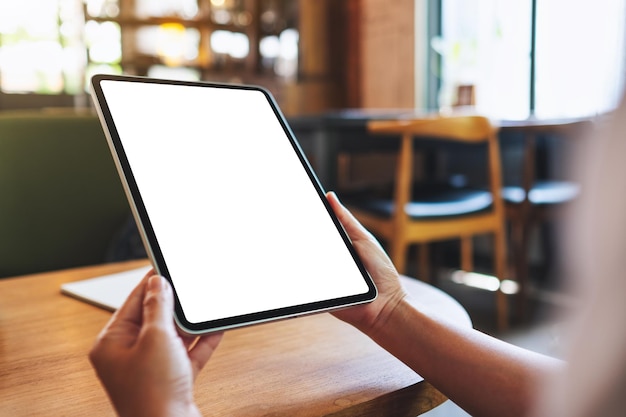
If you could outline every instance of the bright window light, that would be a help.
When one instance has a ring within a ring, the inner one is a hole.
[[[23,0],[18,2],[0,1],[0,89],[5,92],[33,92],[51,94],[65,92],[72,93],[82,82],[82,73],[85,63],[82,39],[82,3],[75,0]],[[76,53],[76,48],[82,48],[83,52],[80,58]],[[82,68],[76,67],[82,64]]]
[[[617,104],[621,96],[625,46],[624,22],[626,17],[625,2],[621,0],[605,0],[597,2],[562,0],[553,0],[548,2],[537,2],[536,93],[536,115],[543,117],[574,117],[582,115],[593,115],[612,110]],[[567,10],[567,18],[563,19],[563,10]]]
[[[211,35],[211,48],[215,53],[224,54],[228,54],[230,49],[230,43],[232,32],[220,30],[214,31]]]
[[[135,2],[135,6],[137,15],[145,17],[156,17],[179,16],[185,18],[193,18],[198,12],[198,0],[161,0],[157,1],[153,0],[139,0]]]
[[[280,52],[277,60],[275,64],[275,70],[276,74],[288,79],[296,78],[298,65],[298,50],[299,32],[294,29],[286,29],[280,34],[279,39]]]
[[[243,59],[248,55],[249,51],[249,42],[248,38],[245,34],[241,33],[233,33],[232,36],[230,49],[229,54],[234,58],[239,59]]]
[[[85,26],[85,36],[90,58],[93,62],[110,63],[120,62],[121,58],[121,29],[117,23],[109,22],[98,23],[90,20]]]
[[[298,48],[299,34],[297,30],[293,29],[287,29],[280,33],[280,55],[282,59],[289,60],[297,59],[298,55]]]
[[[526,118],[529,113],[529,99],[531,32],[531,17],[530,1],[521,2],[504,0],[483,0],[479,2],[469,2],[465,0],[442,0],[442,37],[432,41],[432,47],[441,55],[442,65],[441,77],[442,85],[438,98],[440,107],[445,108],[452,106],[456,100],[457,89],[459,85],[474,85],[478,111],[496,118]]]
[[[221,30],[219,30],[212,33],[211,38],[211,48],[215,53],[229,55],[234,58],[239,59],[245,58],[249,52],[249,39],[245,34]]]
[[[194,69],[182,67],[171,67],[160,65],[156,65],[149,68],[147,76],[155,78],[162,78],[179,80],[188,81],[200,81],[200,75],[199,71]]]
[[[537,1],[536,11],[534,104],[531,99],[532,1],[490,0],[473,1],[459,0],[442,0],[442,36],[431,41],[431,47],[441,55],[442,67],[440,74],[442,85],[439,94],[439,105],[444,108],[454,104],[458,85],[469,84],[475,87],[476,110],[493,118],[506,119],[522,119],[529,116],[534,105],[534,116],[548,118],[591,116],[613,109],[617,104],[622,91],[625,59],[625,26],[626,8],[624,0],[605,0],[597,2],[563,0]]]
[[[146,55],[159,56],[166,65],[171,66],[179,66],[185,64],[186,61],[194,61],[198,56],[198,50],[200,42],[200,34],[197,28],[187,28],[179,23],[167,23],[157,26],[148,26],[142,27],[137,30],[137,50]]]
[[[268,36],[261,39],[259,47],[261,55],[265,58],[273,59],[279,56],[280,50],[280,42],[278,36]]]

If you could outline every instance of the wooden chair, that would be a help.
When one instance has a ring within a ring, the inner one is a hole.
[[[461,268],[465,271],[473,271],[473,235],[490,234],[493,238],[495,276],[502,281],[506,267],[506,246],[504,208],[501,198],[501,176],[500,153],[496,129],[486,118],[478,116],[462,116],[411,120],[375,121],[368,123],[368,130],[371,134],[402,136],[397,159],[393,196],[387,200],[380,198],[365,198],[347,199],[346,203],[357,218],[374,234],[385,241],[391,258],[400,273],[405,273],[409,246],[415,244],[420,245],[419,258],[423,274],[428,260],[427,246],[429,242],[457,239],[461,242]],[[424,139],[471,144],[486,144],[488,189],[472,189],[449,187],[415,187],[413,179],[414,139]],[[504,293],[497,291],[497,324],[501,330],[508,326],[507,303]]]

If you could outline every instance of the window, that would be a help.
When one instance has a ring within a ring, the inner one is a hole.
[[[475,102],[478,110],[495,118],[526,118],[532,113],[536,116],[548,118],[586,116],[604,112],[615,107],[620,96],[624,71],[624,22],[626,11],[623,0],[605,0],[590,2],[582,0],[520,1],[498,0],[442,0],[442,35],[432,40],[432,47],[441,54],[442,64],[439,105],[443,107],[453,105],[458,85],[473,85],[475,89]],[[533,46],[533,25],[535,41]]]
[[[77,0],[21,0],[16,2],[6,1],[0,2],[0,89],[4,92],[69,93],[76,93],[82,90],[82,82],[86,59],[84,46],[82,42],[82,15],[81,2]]]
[[[273,80],[277,76],[294,77],[297,61],[297,35],[295,39],[296,54],[283,52],[294,43],[292,33],[296,24],[297,4],[296,0],[261,0],[253,2],[240,0],[166,0],[162,1],[146,0],[125,1],[121,0],[84,0],[87,5],[86,39],[89,61],[88,75],[93,72],[122,72],[130,74],[193,80],[203,79],[257,83],[264,83],[258,79],[261,75]],[[268,43],[263,41],[271,37],[279,41],[280,54],[267,57]]]
[[[592,2],[581,0],[537,1],[536,63],[535,114],[548,117],[562,117],[598,114],[614,108],[618,103],[623,85],[622,78],[624,74],[625,46],[624,22],[626,15],[624,0],[601,0]]]
[[[7,93],[83,94],[87,81],[93,73],[122,73],[191,80],[206,79],[226,81],[234,80],[257,84],[295,77],[297,69],[297,2],[293,0],[261,0],[257,1],[231,0],[26,0],[14,1],[2,0],[0,4],[0,91]]]

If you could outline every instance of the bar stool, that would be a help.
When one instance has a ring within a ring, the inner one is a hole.
[[[538,227],[555,218],[555,213],[558,209],[575,200],[581,191],[579,185],[572,181],[536,178],[536,165],[537,143],[538,138],[545,135],[553,135],[566,138],[574,138],[580,136],[583,129],[587,129],[590,124],[589,120],[575,119],[567,120],[538,121],[517,127],[506,126],[507,132],[520,131],[524,136],[524,149],[522,165],[522,181],[521,185],[503,187],[502,196],[505,202],[506,219],[510,226],[510,251],[515,280],[519,283],[517,314],[521,320],[526,319],[530,294],[530,248],[532,232]]]

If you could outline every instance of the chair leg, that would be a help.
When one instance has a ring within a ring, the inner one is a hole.
[[[431,282],[430,269],[430,248],[428,243],[419,243],[418,254],[418,269],[419,279],[427,282]]]
[[[471,272],[474,270],[473,253],[473,241],[472,236],[465,236],[461,238],[461,269],[466,272]]]

